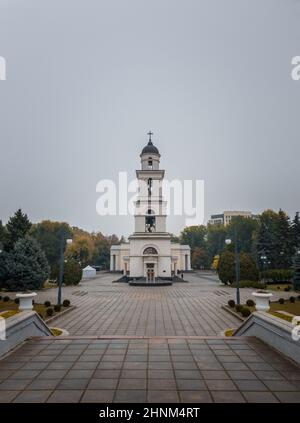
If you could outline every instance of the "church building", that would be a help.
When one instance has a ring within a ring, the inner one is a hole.
[[[135,171],[138,181],[138,197],[135,203],[135,229],[133,234],[128,238],[128,242],[112,246],[110,252],[110,271],[122,271],[129,279],[141,279],[147,282],[154,283],[160,280],[171,279],[179,272],[191,270],[190,263],[190,246],[171,242],[171,235],[166,230],[166,201],[164,201],[162,194],[162,182],[164,177],[165,171],[160,168],[160,154],[157,148],[153,145],[151,137],[153,133],[149,132],[149,140],[147,145],[143,149],[140,155],[141,161],[141,169]]]

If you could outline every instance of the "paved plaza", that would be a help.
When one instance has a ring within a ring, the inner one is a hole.
[[[81,339],[64,340],[42,339],[32,340],[0,362],[0,377],[3,381],[0,385],[0,400],[6,402],[238,402],[300,402],[300,372],[298,368],[257,340],[244,338],[226,340],[218,339],[151,338],[147,339]]]
[[[56,319],[50,324],[69,330],[70,337],[52,337],[31,339],[0,361],[0,401],[5,402],[231,402],[300,402],[300,368],[258,340],[246,337],[224,338],[220,336],[224,329],[238,326],[241,322],[220,307],[235,296],[235,289],[221,285],[214,273],[198,273],[186,275],[189,283],[180,282],[168,287],[132,287],[122,283],[113,283],[114,276],[105,272],[95,279],[83,282],[77,287],[65,287],[63,297],[70,299],[75,309]],[[55,302],[57,290],[51,289],[38,293],[38,301],[50,300]],[[250,298],[252,290],[242,289],[243,300]]]
[[[234,298],[235,290],[221,284],[214,273],[199,273],[187,274],[188,283],[181,282],[165,287],[139,287],[129,286],[125,283],[113,283],[113,279],[118,279],[120,275],[116,274],[103,273],[96,279],[83,282],[75,287],[63,287],[63,298],[68,298],[76,308],[62,317],[55,320],[53,325],[64,328],[72,335],[112,335],[175,336],[209,336],[220,335],[223,330],[240,325],[240,321],[222,309],[221,305],[226,304],[230,298]],[[57,293],[56,288],[39,292],[37,301],[43,302],[50,299],[55,304]],[[251,297],[252,289],[242,290],[242,296],[245,300]]]

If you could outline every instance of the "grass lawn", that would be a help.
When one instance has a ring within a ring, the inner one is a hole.
[[[3,317],[7,318],[16,313],[18,310],[19,305],[15,303],[15,302],[11,300],[6,302],[2,300],[0,300],[0,313],[6,311],[10,311],[13,313],[5,313]],[[45,307],[45,305],[36,303],[33,307],[33,310],[37,312],[44,320],[50,317],[47,315],[46,310],[49,307]],[[68,308],[69,307],[65,307],[61,306],[61,311],[56,313],[53,309],[53,314],[51,317],[57,315],[58,314],[64,310]],[[55,304],[51,304],[50,308],[54,309],[53,308]]]
[[[269,313],[275,316],[282,318],[287,321],[291,322],[294,316],[300,316],[300,300],[298,299],[293,303],[288,299],[286,299],[282,305],[278,301],[270,303],[270,308]],[[242,304],[243,307],[248,308],[251,312],[252,313],[256,311],[256,310],[255,306],[247,306],[246,304]],[[292,314],[293,316],[288,316],[279,312],[283,311]],[[239,311],[238,313],[235,308],[231,308],[232,311],[234,311],[242,317],[242,315]],[[229,305],[227,307],[230,309]],[[231,336],[229,335],[231,334],[227,335],[225,336]]]
[[[287,312],[294,315],[295,316],[300,316],[300,301],[298,300],[297,299],[295,303],[292,303],[288,300],[286,300],[284,304],[281,304],[277,302],[271,302],[270,309],[269,313],[273,315],[281,318],[290,322],[292,321],[293,317],[291,316],[287,316],[279,312],[282,311]]]
[[[275,291],[279,292],[281,291],[285,291],[286,288],[290,288],[292,291],[292,284],[291,284],[285,283],[287,284],[267,284],[267,285],[266,289],[271,291]]]

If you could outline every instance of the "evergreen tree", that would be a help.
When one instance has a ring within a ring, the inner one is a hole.
[[[3,249],[5,242],[5,227],[3,225],[1,219],[0,221],[0,250],[4,250]]]
[[[294,272],[293,277],[293,286],[295,291],[299,291],[300,289],[300,254],[296,254],[293,265]]]
[[[281,269],[285,269],[289,268],[292,264],[293,251],[292,236],[291,227],[289,218],[285,212],[280,209],[278,213],[278,218],[276,228],[275,256],[276,263],[275,267]]]
[[[275,241],[276,237],[275,232],[277,216],[275,212],[271,210],[267,210],[262,213],[260,217],[259,228],[257,232],[257,245],[256,249],[257,253],[257,261],[260,269],[263,270],[265,265],[266,261],[268,262],[270,267],[274,267],[275,259]],[[266,260],[262,260],[262,256],[266,256]]]
[[[294,251],[295,252],[297,252],[300,248],[300,223],[299,212],[296,212],[295,216],[292,222],[291,235],[292,239],[292,243]]]
[[[36,240],[27,235],[25,238],[21,238],[16,242],[12,251],[7,255],[9,256],[8,277],[5,283],[6,288],[13,291],[22,291],[40,289],[49,276],[50,269],[45,255]]]
[[[6,232],[7,232],[6,236],[5,249],[8,251],[12,249],[17,241],[25,236],[29,231],[32,225],[28,218],[26,214],[22,213],[22,209],[18,209],[14,215],[9,220],[6,226]]]

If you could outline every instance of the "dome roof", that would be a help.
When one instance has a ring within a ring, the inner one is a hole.
[[[158,154],[159,156],[159,152],[157,148],[157,147],[154,146],[151,140],[151,138],[148,143],[143,149],[141,154],[143,155],[144,154]]]

